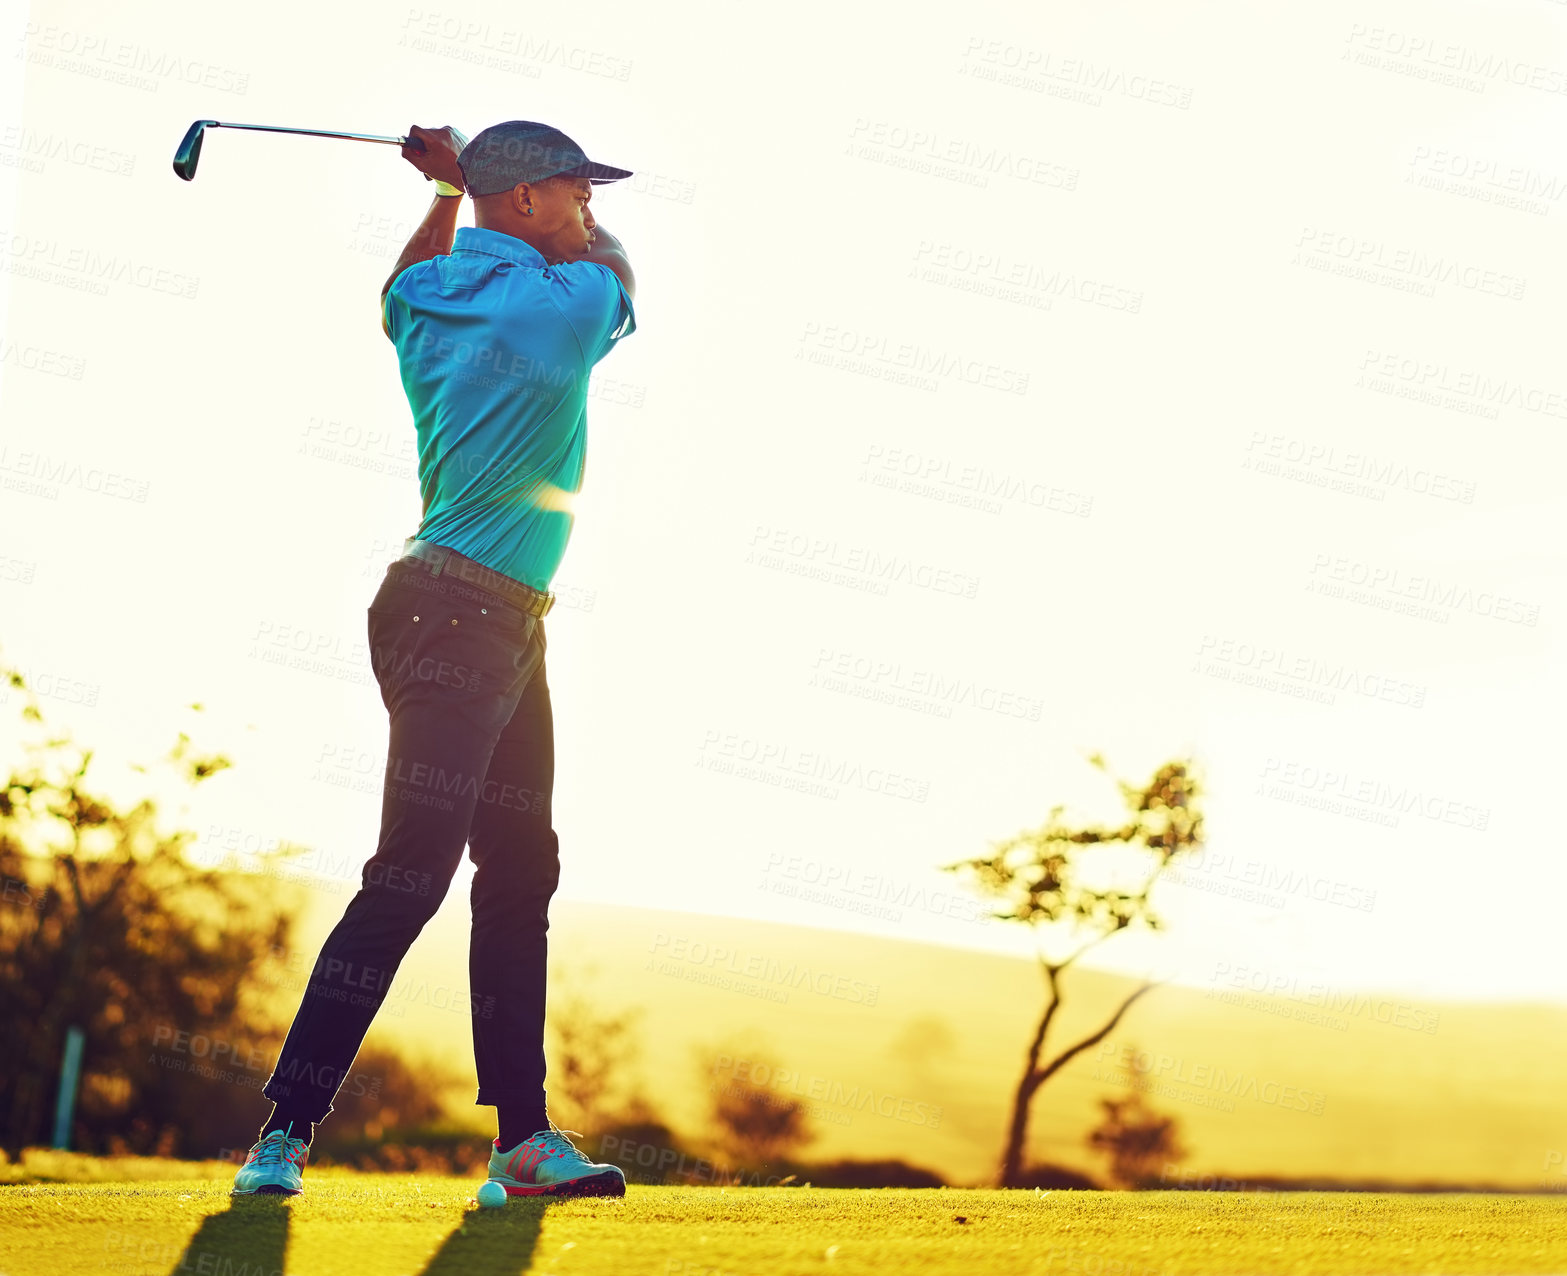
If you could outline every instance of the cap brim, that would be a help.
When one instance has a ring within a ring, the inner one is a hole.
[[[621,180],[634,174],[632,171],[586,160],[583,164],[559,174],[559,176],[584,177],[588,178],[592,184],[601,184]]]

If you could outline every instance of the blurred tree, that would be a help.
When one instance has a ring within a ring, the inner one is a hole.
[[[710,1112],[714,1127],[713,1141],[736,1167],[757,1169],[785,1159],[817,1136],[809,1127],[806,1105],[798,1099],[770,1088],[768,1082],[790,1073],[779,1068],[767,1052],[748,1048],[739,1043],[714,1051],[698,1049],[699,1065],[710,1096]]]
[[[410,1059],[383,1040],[372,1037],[362,1045],[343,1084],[332,1100],[333,1109],[320,1129],[323,1134],[350,1139],[362,1138],[373,1140],[429,1125],[447,1117],[446,1096],[466,1082],[463,1074],[451,1065],[435,1057]]]
[[[1202,844],[1202,816],[1197,805],[1200,789],[1189,761],[1175,760],[1162,765],[1143,787],[1115,779],[1130,816],[1119,827],[1071,826],[1061,821],[1064,806],[1053,807],[1044,826],[993,845],[993,853],[943,866],[946,871],[969,873],[981,890],[1005,903],[991,915],[1035,927],[1038,960],[1046,985],[1046,1000],[1027,1047],[1023,1070],[1015,1090],[998,1176],[1003,1188],[1021,1185],[1031,1104],[1039,1089],[1071,1060],[1106,1037],[1136,1000],[1156,985],[1148,980],[1128,995],[1097,1030],[1046,1058],[1047,1036],[1063,1001],[1062,973],[1086,952],[1137,922],[1155,931],[1162,925],[1149,906],[1149,891],[1172,860]],[[1102,756],[1090,756],[1092,766],[1108,771]]]
[[[86,1045],[71,1146],[90,1152],[212,1156],[251,1146],[272,1104],[258,1092],[269,1076],[305,975],[288,961],[295,918],[306,888],[273,874],[199,865],[186,853],[194,833],[162,830],[157,804],[148,797],[123,810],[88,780],[92,754],[48,729],[30,692],[20,715],[37,737],[23,743],[25,761],[0,778],[0,1010],[10,1028],[0,1036],[0,1147],[12,1154],[50,1139],[64,1033],[73,1024],[85,1029]],[[463,1074],[430,1059],[409,1059],[372,1038],[359,1052],[322,1127],[323,1147],[397,1139],[441,1121]],[[184,733],[160,763],[191,788],[231,766],[227,758],[199,754]],[[27,691],[24,677],[0,665],[0,685]],[[296,846],[268,856],[281,862],[310,849]],[[452,1135],[484,1151],[469,1131]]]
[[[1144,1094],[1145,1078],[1149,1068],[1147,1056],[1133,1048],[1130,1052],[1133,1062],[1132,1093],[1122,1098],[1103,1098],[1099,1101],[1104,1111],[1100,1124],[1087,1135],[1087,1145],[1108,1155],[1111,1177],[1124,1188],[1145,1188],[1160,1182],[1158,1171],[1185,1158],[1186,1150],[1178,1139],[1178,1118],[1158,1113],[1146,1100]]]
[[[551,991],[547,1021],[553,1046],[547,1081],[547,1097],[552,1119],[560,1126],[590,1134],[615,1124],[647,1117],[647,1104],[636,1091],[632,1070],[640,1049],[635,1034],[642,1011],[636,1009],[605,1013],[598,1011],[597,1000],[579,983],[558,974]]]
[[[374,1031],[356,1054],[351,1069],[333,1099],[333,1110],[317,1128],[310,1163],[348,1165],[366,1172],[465,1175],[482,1165],[489,1155],[487,1120],[465,1104],[473,1095],[473,1073],[428,1050],[408,1054]]]
[[[200,1058],[189,1049],[191,1040],[224,1041],[226,1055],[239,1047],[222,1031],[242,1010],[260,1016],[250,997],[253,976],[287,940],[291,924],[286,893],[275,879],[197,868],[182,853],[195,834],[160,830],[156,803],[146,798],[122,811],[88,781],[92,754],[45,730],[36,699],[29,691],[21,716],[45,735],[24,743],[25,760],[0,781],[0,875],[5,897],[0,913],[0,984],[8,1030],[0,1036],[0,1146],[11,1152],[49,1140],[65,1031],[76,1024],[86,1033],[81,1094],[73,1129],[73,1147],[171,1153],[201,1115],[187,1101]],[[197,755],[184,733],[164,760],[189,786],[200,783],[230,765],[224,757]],[[275,1026],[247,1016],[247,1052]],[[161,1038],[185,1042],[182,1055],[148,1049]],[[25,679],[13,669],[0,669],[8,687],[28,692]]]

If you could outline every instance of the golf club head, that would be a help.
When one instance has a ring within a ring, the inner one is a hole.
[[[182,180],[189,181],[194,177],[199,159],[205,130],[210,126],[216,126],[220,122],[213,120],[197,120],[190,127],[177,149],[173,162],[173,170]]]

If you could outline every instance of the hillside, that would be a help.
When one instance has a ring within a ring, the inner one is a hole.
[[[676,1128],[700,1128],[707,1086],[749,1077],[806,1100],[818,1138],[807,1150],[812,1157],[897,1157],[939,1169],[953,1182],[979,1184],[993,1172],[1008,1104],[1041,992],[1040,974],[1027,960],[860,935],[711,916],[556,901],[551,962],[574,966],[607,1006],[641,1006],[642,1088]],[[1099,1173],[1103,1163],[1082,1145],[1098,1116],[1097,1098],[1125,1093],[1133,1049],[1146,1053],[1151,1104],[1180,1118],[1188,1173],[1376,1178],[1398,1181],[1567,1186],[1556,1151],[1567,1148],[1567,1108],[1556,1062],[1567,1050],[1567,1007],[1495,1004],[1410,1005],[1396,997],[1346,996],[1329,1005],[1167,985],[1138,1001],[1113,1037],[1078,1058],[1043,1090],[1035,1108],[1033,1156]],[[447,1055],[471,1075],[470,1021],[448,1007],[466,1004],[466,906],[454,897],[426,930],[399,975],[409,980],[376,1025],[396,1039]],[[1098,1022],[1126,982],[1086,967],[1069,973],[1070,998],[1056,1031],[1074,1040]],[[312,919],[305,937],[316,943],[331,919]]]

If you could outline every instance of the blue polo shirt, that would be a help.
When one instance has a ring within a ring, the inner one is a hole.
[[[492,229],[458,227],[451,252],[403,269],[386,294],[382,312],[399,360],[401,378],[416,425],[423,517],[416,534],[534,587],[546,591],[565,552],[573,521],[569,499],[581,488],[586,452],[586,397],[590,371],[636,324],[631,300],[617,276],[603,263],[582,260],[554,266],[523,240]]]

